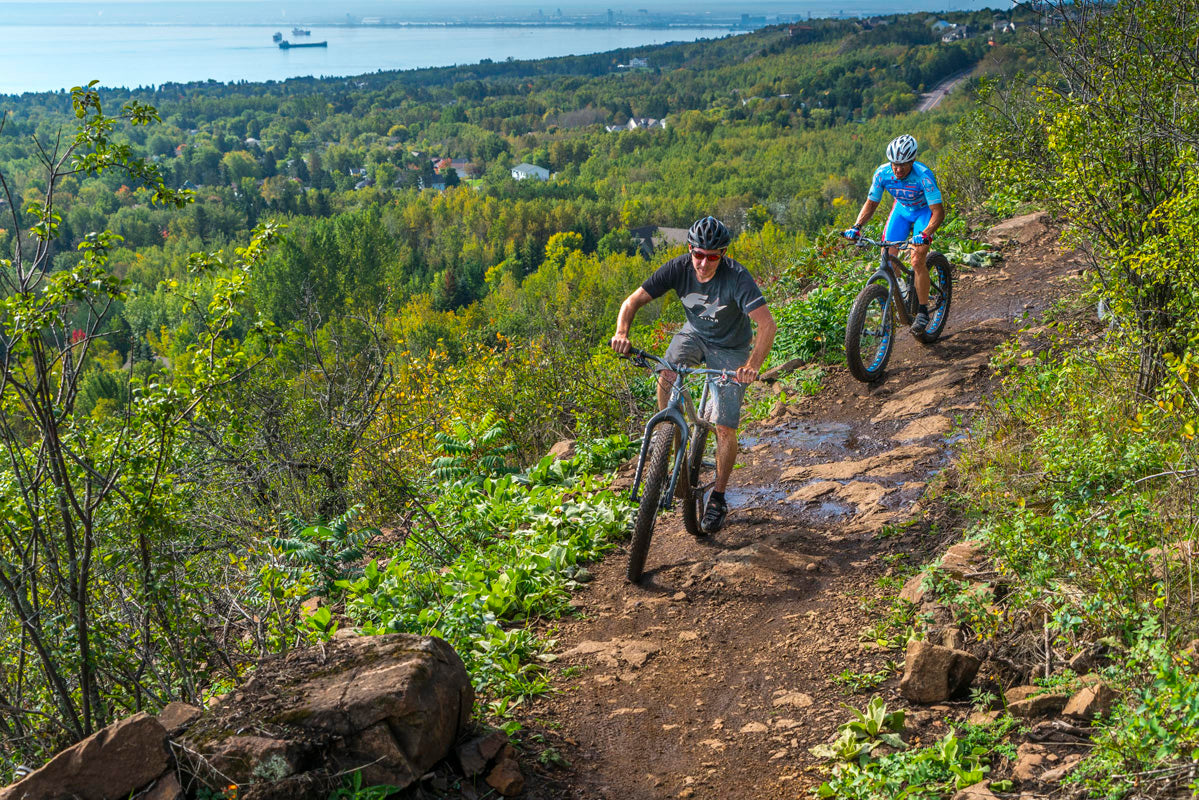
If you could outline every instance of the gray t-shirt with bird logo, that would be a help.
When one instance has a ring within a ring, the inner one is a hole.
[[[689,254],[684,254],[669,261],[657,270],[641,285],[654,300],[674,289],[685,309],[687,321],[683,330],[691,330],[714,347],[733,349],[747,347],[753,340],[753,327],[747,314],[767,303],[748,269],[726,255],[721,261],[713,278],[704,284],[698,280]]]

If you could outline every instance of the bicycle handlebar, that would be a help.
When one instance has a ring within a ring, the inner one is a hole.
[[[736,370],[719,370],[703,368],[699,368],[673,364],[660,357],[633,346],[628,354],[618,354],[619,357],[630,359],[639,366],[648,366],[648,361],[652,361],[657,363],[667,370],[686,375],[700,375],[718,377],[724,382],[736,382]]]
[[[901,249],[912,247],[911,240],[889,242],[884,240],[875,240],[860,234],[856,240],[850,240],[854,246],[863,247],[867,244],[882,248],[889,247],[897,247]]]

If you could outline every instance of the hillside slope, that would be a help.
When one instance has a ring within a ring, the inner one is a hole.
[[[879,624],[883,600],[895,593],[879,587],[903,565],[918,566],[958,534],[925,490],[954,458],[953,443],[992,384],[988,363],[993,350],[1044,311],[1083,264],[1044,236],[1034,244],[1009,249],[1000,267],[959,272],[947,335],[929,348],[902,337],[885,380],[869,387],[839,369],[822,392],[741,433],[743,450],[729,496],[734,507],[725,529],[705,542],[688,536],[676,515],[659,519],[642,585],[626,583],[622,553],[597,566],[595,580],[578,596],[579,618],[560,624],[557,694],[533,703],[520,718],[537,749],[551,747],[572,764],[569,768],[536,767],[527,796],[539,798],[793,798],[821,781],[808,748],[826,740],[849,715],[842,703],[862,707],[867,695],[850,697],[831,679],[841,673],[890,673],[878,689],[890,708],[906,706],[896,692],[903,651],[861,644],[859,632]],[[933,738],[946,732],[942,717],[966,715],[968,703],[909,714],[909,727],[927,725]]]

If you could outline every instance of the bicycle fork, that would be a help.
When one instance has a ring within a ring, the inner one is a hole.
[[[676,426],[680,434],[680,444],[675,454],[670,482],[664,491],[660,506],[661,510],[670,511],[673,507],[674,494],[689,441],[690,433],[684,417],[676,406],[671,405],[651,417],[645,426],[639,459],[631,497],[634,502],[640,502],[640,488],[644,469],[652,442],[652,434],[655,427],[664,422]]]
[[[636,471],[632,488],[631,498],[635,503],[640,500],[640,489],[645,465],[647,461],[652,441],[652,434],[655,427],[665,421],[677,427],[680,437],[680,441],[676,451],[669,485],[665,488],[659,510],[668,511],[673,509],[676,489],[690,441],[690,429],[687,423],[688,416],[699,424],[707,426],[706,421],[700,420],[690,396],[683,389],[681,385],[672,388],[672,397],[667,406],[649,419],[645,427]],[[699,408],[706,406],[710,385],[705,381]]]

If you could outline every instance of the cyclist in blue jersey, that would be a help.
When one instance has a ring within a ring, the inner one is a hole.
[[[913,334],[923,333],[929,324],[928,304],[930,291],[930,278],[926,261],[934,232],[945,219],[941,193],[932,170],[916,160],[917,142],[913,136],[904,134],[894,139],[887,148],[888,161],[875,171],[867,200],[863,205],[853,226],[843,232],[846,238],[856,241],[863,225],[870,220],[881,201],[885,190],[894,197],[895,203],[885,228],[883,241],[900,242],[912,237],[911,262],[919,304],[911,329]],[[889,248],[890,255],[897,255],[897,248]]]

